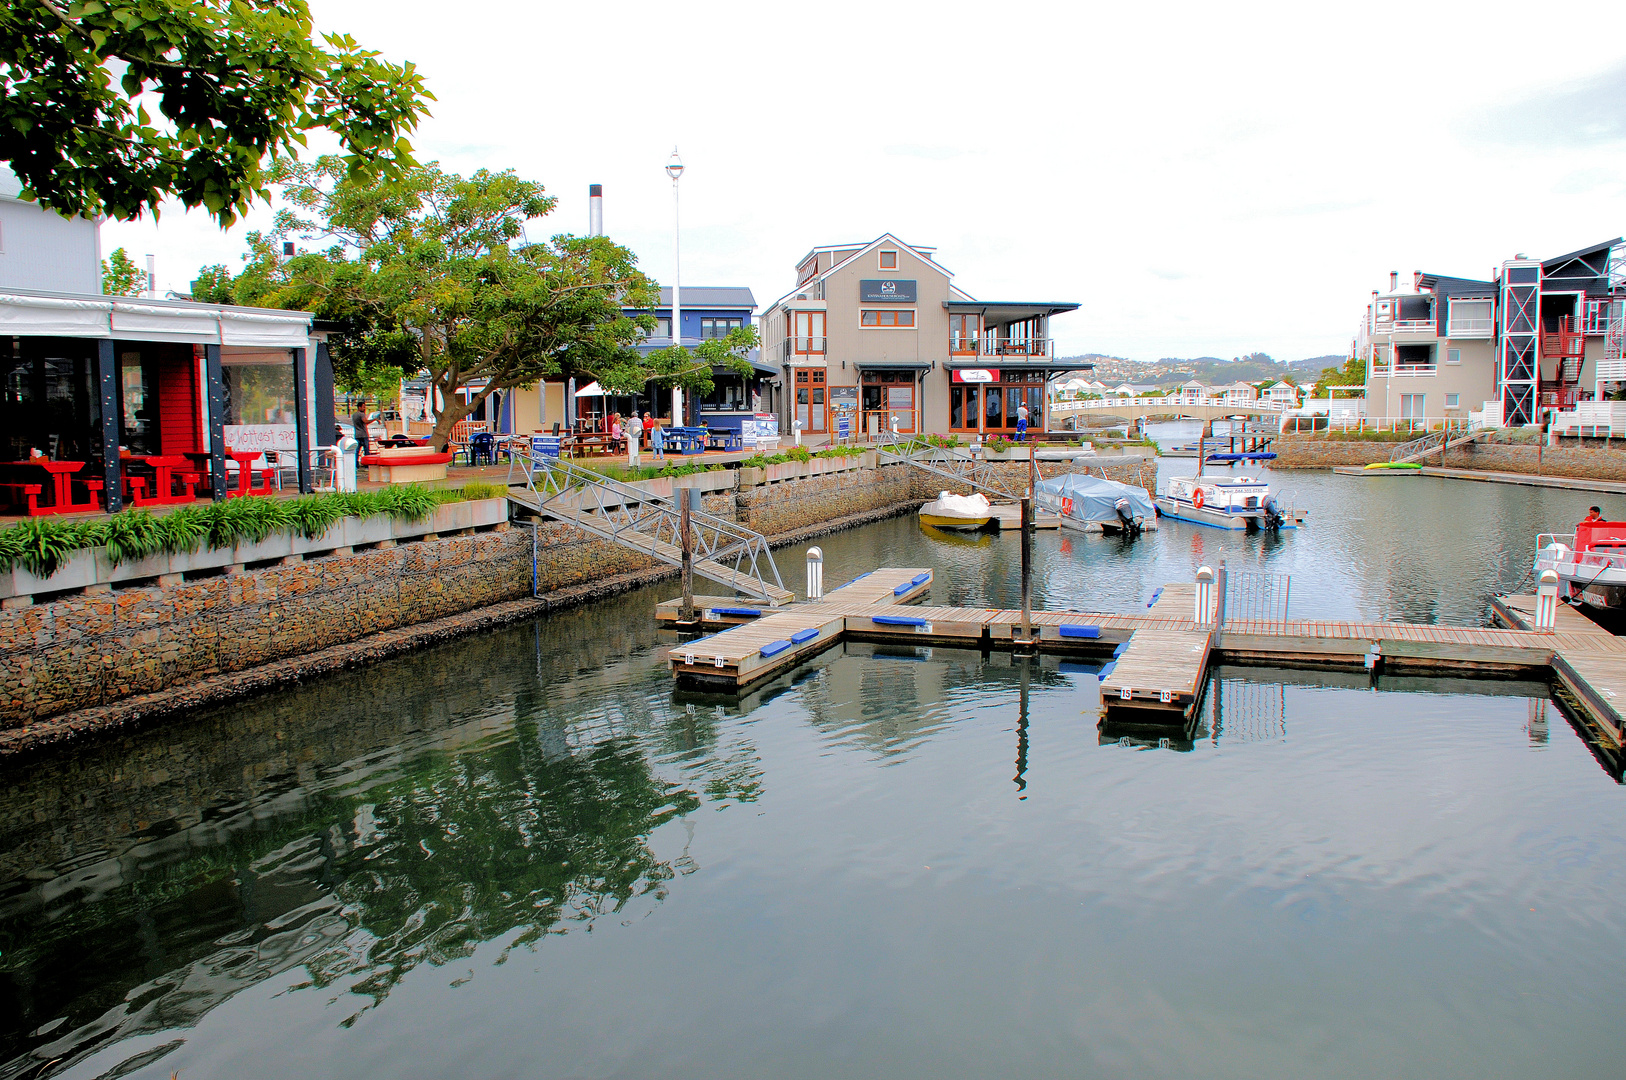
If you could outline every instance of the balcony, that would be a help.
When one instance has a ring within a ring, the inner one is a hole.
[[[781,364],[789,363],[796,358],[823,360],[827,349],[827,338],[821,337],[791,337],[782,340],[777,351]]]
[[[1448,321],[1446,337],[1453,339],[1480,338],[1489,338],[1494,336],[1495,324],[1492,318],[1456,318]]]
[[[1054,339],[1042,338],[1016,340],[997,338],[975,338],[952,335],[950,345],[950,353],[959,356],[979,356],[1012,359],[1030,358],[1047,361],[1054,358]]]
[[[1376,378],[1383,378],[1422,377],[1433,376],[1437,374],[1437,365],[1432,363],[1426,364],[1408,364],[1404,363],[1388,366],[1374,363],[1371,369],[1371,377]]]

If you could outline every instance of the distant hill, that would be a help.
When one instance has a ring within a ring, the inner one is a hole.
[[[1345,357],[1334,355],[1313,357],[1289,362],[1278,361],[1261,352],[1246,357],[1228,360],[1210,356],[1191,358],[1163,358],[1156,361],[1137,361],[1100,354],[1087,354],[1067,359],[1094,364],[1093,378],[1109,384],[1125,382],[1166,386],[1194,379],[1209,384],[1227,384],[1240,381],[1252,383],[1285,379],[1297,382],[1307,382],[1319,375],[1325,367],[1342,365]]]

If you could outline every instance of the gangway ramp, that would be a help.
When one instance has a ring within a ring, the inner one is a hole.
[[[1017,501],[1028,496],[1027,483],[1009,481],[989,462],[957,447],[943,447],[918,436],[905,436],[885,431],[876,445],[880,459],[906,464],[935,476],[986,494]]]
[[[568,462],[516,448],[509,473],[508,499],[527,510],[573,525],[590,535],[645,554],[674,567],[683,565],[683,516],[671,497],[625,482],[618,481]],[[784,586],[765,536],[736,523],[692,508],[688,516],[693,573],[774,607],[794,602],[795,594]]]

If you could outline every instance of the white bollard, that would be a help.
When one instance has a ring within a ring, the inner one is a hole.
[[[822,598],[823,587],[823,558],[822,551],[819,547],[815,546],[808,549],[806,557],[806,599],[811,600],[817,600]]]
[[[793,421],[794,439],[794,445],[801,446],[801,438],[803,425],[800,420]]]
[[[1546,569],[1540,574],[1536,600],[1535,629],[1550,631],[1555,630],[1558,599],[1558,591],[1559,577],[1553,569]]]
[[[1213,620],[1215,601],[1215,574],[1211,568],[1204,566],[1198,569],[1195,576],[1196,586],[1194,613],[1194,622],[1199,626],[1210,626]]]

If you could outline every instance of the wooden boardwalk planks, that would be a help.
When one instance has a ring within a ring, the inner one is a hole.
[[[1212,644],[1212,633],[1199,630],[1165,630],[1141,629],[1135,631],[1126,650],[1101,682],[1101,701],[1109,712],[1114,709],[1161,710],[1189,718],[1200,698]]]

